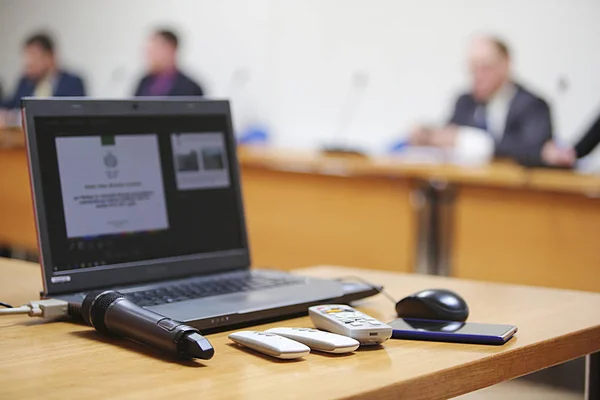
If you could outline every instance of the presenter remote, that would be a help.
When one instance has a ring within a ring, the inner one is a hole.
[[[357,340],[362,345],[378,345],[388,340],[392,334],[392,328],[388,325],[381,322],[347,305],[317,305],[309,308],[309,315],[315,327],[334,333],[350,337]]]
[[[348,337],[311,328],[275,328],[265,331],[273,333],[301,343],[316,351],[339,354],[352,352],[358,348],[360,344],[357,340]]]
[[[269,332],[247,331],[234,332],[228,336],[233,342],[247,347],[262,353],[281,359],[293,359],[302,357],[310,353],[310,348],[303,344]]]

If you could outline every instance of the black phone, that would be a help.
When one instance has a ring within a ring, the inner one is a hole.
[[[429,320],[404,318],[395,320],[388,324],[393,328],[392,338],[399,339],[422,340],[482,344],[501,345],[510,340],[517,331],[517,327],[510,325],[500,325],[492,324]]]

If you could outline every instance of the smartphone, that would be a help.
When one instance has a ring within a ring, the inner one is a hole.
[[[392,338],[399,339],[420,340],[454,342],[476,344],[502,345],[512,338],[517,331],[517,327],[510,325],[502,325],[479,323],[472,323],[448,321],[442,321],[404,318],[393,321],[388,324],[393,328]]]

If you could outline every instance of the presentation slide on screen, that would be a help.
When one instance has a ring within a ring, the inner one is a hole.
[[[115,135],[80,137],[64,137],[56,138],[56,146],[67,234],[71,238],[165,229],[169,229],[157,136],[153,134],[145,135]]]
[[[222,133],[173,133],[171,139],[175,169],[177,186],[179,190],[191,190],[226,187],[230,185],[229,178],[227,156],[224,138]]]

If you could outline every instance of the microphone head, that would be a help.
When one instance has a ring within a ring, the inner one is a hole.
[[[108,291],[94,291],[87,294],[81,305],[81,314],[85,323],[93,327],[100,332],[106,334],[111,334],[105,324],[105,315],[108,308],[117,300],[125,298],[121,293],[110,290]]]

